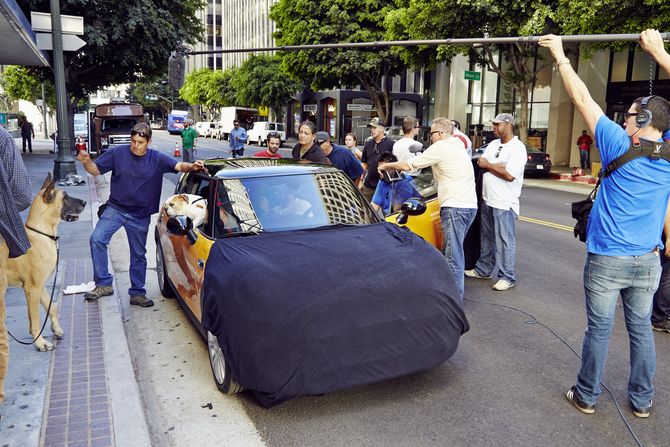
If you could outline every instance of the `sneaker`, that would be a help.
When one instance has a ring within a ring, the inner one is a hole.
[[[94,290],[90,292],[85,293],[84,299],[89,300],[97,300],[104,296],[108,296],[113,295],[114,292],[112,284],[108,286],[96,286]]]
[[[588,414],[592,414],[595,410],[593,405],[589,405],[582,401],[578,395],[576,386],[572,386],[566,390],[565,395],[566,399],[574,405],[577,409],[583,413]]]
[[[656,323],[652,323],[651,326],[652,329],[657,331],[666,332],[670,333],[670,320],[667,319]]]
[[[507,290],[513,287],[514,287],[515,284],[503,279],[500,279],[493,287],[494,290],[502,291]]]
[[[483,279],[491,279],[491,276],[483,276],[478,274],[475,269],[470,269],[472,270],[465,270],[464,273],[466,277],[476,278]]]
[[[636,417],[643,418],[647,418],[649,415],[653,402],[654,401],[650,401],[649,405],[645,408],[643,409],[633,407],[633,412]]]
[[[141,295],[137,296],[131,296],[130,299],[130,304],[134,305],[138,305],[142,307],[149,307],[154,306],[154,302],[146,297],[145,295]]]

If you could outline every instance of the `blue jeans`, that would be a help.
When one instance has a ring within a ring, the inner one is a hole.
[[[130,296],[146,295],[145,284],[147,263],[146,256],[146,243],[151,217],[138,218],[115,210],[111,206],[107,206],[91,235],[90,242],[91,252],[94,269],[94,279],[96,286],[112,286],[113,278],[108,269],[108,245],[113,235],[123,226],[127,235],[130,252],[130,262],[129,273],[131,286],[128,292]]]
[[[481,210],[481,241],[480,256],[474,269],[480,276],[491,276],[495,265],[498,264],[498,277],[511,283],[515,283],[514,269],[515,257],[515,225],[518,217],[512,209],[504,210],[493,208],[484,203]]]
[[[440,208],[441,226],[444,237],[442,252],[450,265],[456,281],[461,298],[464,298],[464,271],[465,261],[463,243],[466,235],[476,216],[477,209],[445,207]]]
[[[582,169],[590,169],[590,150],[581,150],[580,148],[580,164]]]
[[[578,392],[583,401],[593,406],[601,392],[599,386],[607,356],[609,340],[614,321],[617,298],[621,293],[626,327],[629,334],[631,372],[628,385],[628,395],[635,408],[647,408],[654,393],[652,382],[656,366],[655,346],[650,321],[653,295],[658,286],[661,274],[661,269],[658,249],[649,253],[638,256],[605,256],[588,253],[584,270],[584,284],[588,324],[583,343],[581,368],[578,374],[577,383]]]

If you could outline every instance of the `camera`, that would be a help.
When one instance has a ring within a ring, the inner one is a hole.
[[[400,171],[396,169],[390,169],[388,170],[384,170],[383,173],[383,177],[382,179],[384,182],[391,183],[404,180],[404,177]]]

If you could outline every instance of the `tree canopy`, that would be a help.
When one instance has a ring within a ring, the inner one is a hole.
[[[382,23],[385,8],[393,8],[393,0],[328,0],[316,1],[294,0],[280,0],[271,7],[269,18],[275,22],[277,30],[273,35],[277,45],[292,45],[367,42],[384,40],[385,30]],[[389,94],[384,80],[402,73],[406,65],[398,54],[389,48],[353,48],[349,49],[328,49],[285,52],[282,68],[294,79],[309,81],[314,90],[327,90],[333,88],[363,86],[370,95],[379,116],[386,121],[389,109]]]
[[[106,86],[130,83],[160,77],[167,69],[168,59],[178,42],[193,44],[203,38],[205,28],[195,13],[207,5],[203,0],[182,0],[178,1],[156,0],[97,0],[93,2],[78,0],[60,0],[60,13],[84,17],[84,35],[80,36],[87,44],[76,52],[64,52],[65,84],[71,100],[68,106],[68,114],[71,121],[75,107],[81,98]],[[16,0],[19,6],[28,18],[31,11],[50,12],[50,0]],[[42,79],[53,79],[52,73],[42,68]]]
[[[2,86],[9,97],[15,100],[24,100],[37,105],[37,100],[42,98],[42,83],[35,74],[35,70],[33,67],[13,66],[7,66],[2,76]],[[44,88],[46,104],[54,109],[55,106],[55,92],[53,83],[47,80],[44,84]],[[43,113],[43,106],[37,106],[40,112]]]
[[[155,82],[140,82],[130,85],[125,99],[129,99],[142,105],[145,112],[160,116],[163,124],[166,125],[166,117],[173,109],[182,110],[187,110],[190,104],[179,97],[179,93],[174,91],[168,84],[159,81]],[[155,100],[150,99],[152,97],[158,98]],[[149,95],[149,100],[145,97]]]
[[[210,113],[214,113],[216,109],[222,106],[223,98],[218,95],[219,85],[219,79],[221,76],[221,72],[214,71],[206,67],[193,71],[186,75],[184,85],[179,91],[180,97],[192,104],[199,104],[206,108]]]
[[[556,22],[559,0],[547,0],[541,3],[531,0],[502,0],[495,2],[484,0],[447,0],[436,2],[429,0],[397,0],[397,8],[387,7],[384,24],[388,31],[387,40],[411,40],[457,38],[501,37],[538,35],[561,31]],[[512,44],[496,45],[484,44],[479,46],[469,45],[448,45],[395,48],[405,62],[416,67],[426,65],[429,69],[442,61],[448,65],[457,53],[468,55],[470,61],[497,73],[501,79],[516,90],[521,108],[517,123],[521,140],[527,142],[528,116],[528,93],[538,72],[553,61],[548,60],[537,64],[536,68],[529,66],[528,61],[536,55],[541,62],[542,57],[537,55],[538,45],[525,42],[519,42]],[[509,68],[504,70],[495,55],[496,51],[502,54]]]

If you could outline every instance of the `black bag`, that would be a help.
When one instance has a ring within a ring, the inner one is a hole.
[[[581,242],[586,242],[586,236],[588,219],[597,193],[600,182],[600,178],[597,184],[593,191],[589,195],[587,199],[575,202],[572,203],[572,217],[578,220],[573,230],[575,237],[578,237]]]
[[[97,212],[97,215],[99,219],[100,219],[104,211],[108,205],[107,202],[104,202],[99,208]]]

